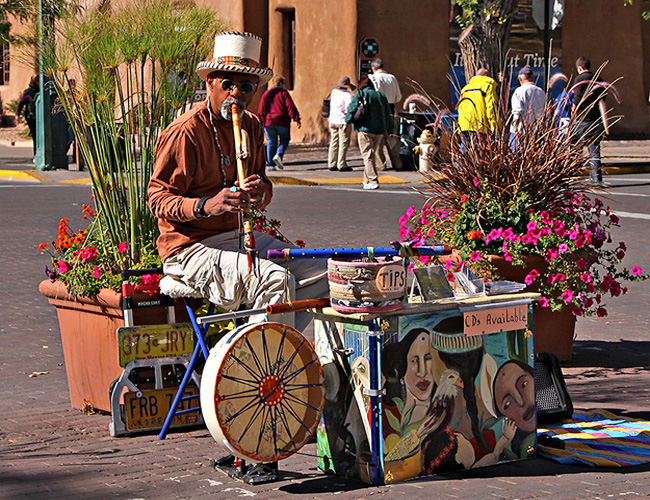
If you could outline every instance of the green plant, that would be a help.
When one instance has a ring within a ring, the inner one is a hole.
[[[625,243],[613,243],[610,229],[619,224],[619,219],[600,199],[592,198],[584,171],[589,165],[582,152],[582,144],[573,141],[575,123],[571,122],[565,132],[558,131],[552,104],[547,106],[542,116],[518,135],[516,148],[512,146],[507,132],[492,134],[476,134],[452,145],[451,161],[436,164],[436,176],[428,176],[425,194],[430,196],[421,209],[411,208],[399,219],[401,240],[417,240],[421,242],[444,242],[459,251],[460,263],[446,262],[448,271],[464,262],[477,273],[489,279],[499,279],[498,273],[489,260],[489,255],[498,255],[515,265],[524,265],[525,258],[533,254],[541,257],[543,264],[529,272],[525,279],[527,285],[537,284],[542,295],[540,304],[556,310],[569,305],[575,315],[607,315],[603,300],[607,294],[613,297],[627,293],[623,281],[648,279],[637,265],[627,269],[621,265],[627,249]]]
[[[181,113],[190,108],[200,81],[195,70],[197,63],[206,58],[216,32],[224,27],[212,10],[170,0],[148,0],[140,2],[125,2],[118,7],[80,11],[64,18],[57,25],[56,42],[43,47],[43,57],[49,82],[58,96],[58,103],[67,115],[91,178],[96,215],[85,241],[103,251],[107,272],[139,267],[155,253],[154,243],[158,235],[157,222],[148,209],[146,191],[155,160],[154,147],[159,134]],[[87,294],[96,288],[82,284],[73,287],[75,293]],[[74,265],[72,275],[82,270],[83,266]],[[126,252],[111,251],[121,246],[126,244]],[[67,284],[76,283],[72,277]]]

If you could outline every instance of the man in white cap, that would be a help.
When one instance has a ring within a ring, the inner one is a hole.
[[[262,209],[270,203],[274,191],[265,171],[265,150],[263,142],[263,129],[257,116],[245,110],[250,104],[259,85],[267,82],[273,74],[271,69],[258,67],[262,39],[249,33],[225,32],[216,35],[213,59],[199,63],[196,70],[207,83],[208,99],[174,121],[161,135],[156,145],[156,162],[148,189],[149,205],[152,212],[159,220],[160,237],[157,242],[165,273],[191,287],[220,307],[234,311],[243,304],[258,308],[285,301],[327,296],[326,263],[307,259],[292,261],[289,273],[280,265],[265,259],[259,259],[252,273],[239,230],[241,213],[252,208]],[[247,178],[238,183],[232,115],[232,104],[237,104],[240,111],[240,124],[250,137]],[[290,246],[265,233],[254,231],[255,248],[263,258],[268,249],[286,248]],[[310,318],[306,313],[298,313],[294,325],[299,329],[305,328]],[[273,319],[293,325],[293,313]],[[263,316],[251,317],[251,321],[263,321]]]

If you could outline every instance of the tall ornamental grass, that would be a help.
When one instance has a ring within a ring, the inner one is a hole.
[[[171,0],[146,0],[124,3],[118,7],[107,9],[87,9],[58,22],[53,43],[43,48],[44,64],[58,95],[60,105],[67,115],[91,179],[96,216],[82,245],[96,247],[101,267],[95,275],[105,272],[116,274],[121,269],[135,267],[155,254],[155,241],[158,235],[157,224],[147,206],[146,190],[154,165],[154,147],[159,134],[180,114],[190,107],[200,80],[195,70],[197,63],[210,55],[215,33],[223,29],[213,10]],[[87,294],[93,287],[85,286],[75,287],[72,278],[67,284],[71,291]],[[81,270],[80,262],[70,262],[71,273]],[[58,255],[57,259],[70,259],[70,255]]]

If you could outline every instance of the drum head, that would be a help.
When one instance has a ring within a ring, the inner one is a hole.
[[[313,435],[320,420],[324,403],[323,370],[311,345],[299,331],[280,323],[260,323],[240,327],[224,337],[211,351],[202,375],[200,397],[205,422],[215,440],[233,454],[243,459],[259,462],[273,462],[287,457],[299,450]]]

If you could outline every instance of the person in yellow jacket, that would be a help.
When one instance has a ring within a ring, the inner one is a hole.
[[[458,126],[462,135],[472,135],[471,132],[485,133],[498,131],[500,128],[500,121],[498,107],[498,102],[496,90],[497,82],[489,76],[489,72],[484,68],[480,68],[475,76],[470,79],[468,84],[461,91],[461,97],[458,103]]]

